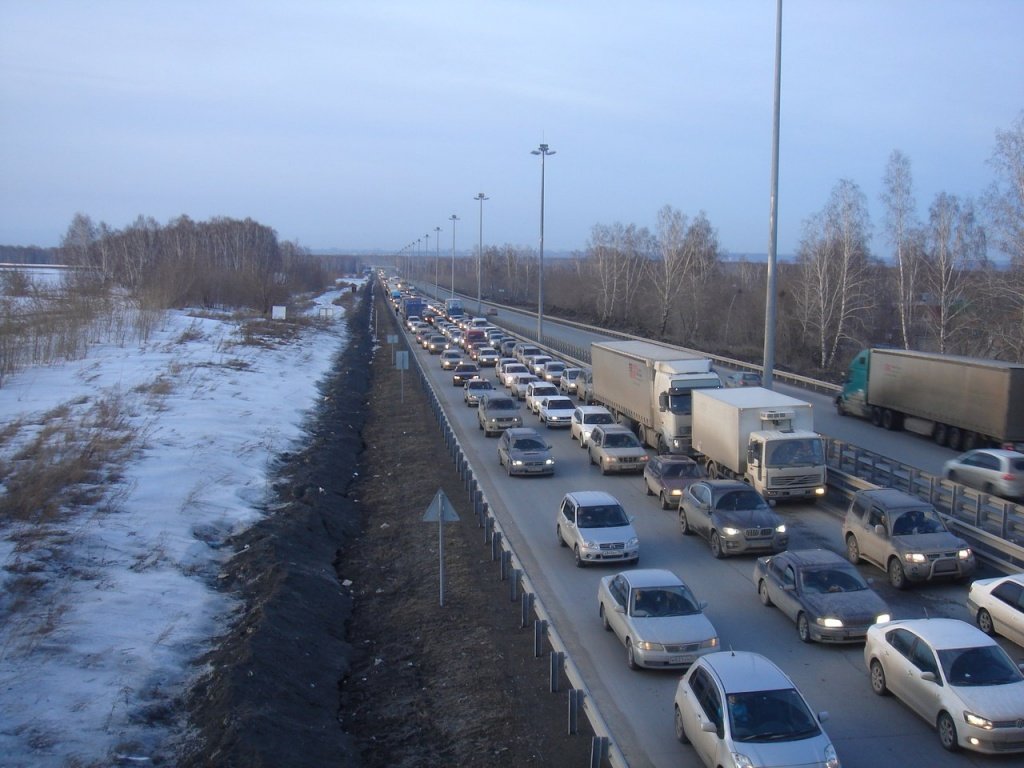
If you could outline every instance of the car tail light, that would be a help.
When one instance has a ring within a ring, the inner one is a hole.
[[[1013,474],[1006,473],[1008,474],[1006,474],[1002,475],[1002,480],[1011,482],[1017,479],[1016,478]]]

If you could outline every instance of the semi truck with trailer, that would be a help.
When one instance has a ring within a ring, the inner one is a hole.
[[[692,441],[694,457],[704,465],[709,477],[744,479],[768,500],[822,498],[826,491],[826,462],[823,438],[813,430],[813,405],[796,398],[759,387],[745,387],[716,390],[694,390],[693,395]]]
[[[987,446],[1024,450],[1024,365],[991,360],[896,349],[875,348],[862,350],[850,363],[842,388],[835,401],[839,414],[867,418],[874,424],[890,430],[906,430],[929,437],[939,444],[958,450]]]
[[[592,399],[607,406],[621,423],[631,427],[642,442],[662,453],[686,454],[691,450],[692,394],[695,390],[721,387],[720,377],[713,371],[711,360],[698,354],[643,340],[595,342],[591,346]]]

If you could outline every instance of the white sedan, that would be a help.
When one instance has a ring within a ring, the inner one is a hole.
[[[604,628],[613,632],[625,646],[628,666],[633,670],[639,667],[660,668],[677,668],[690,666],[699,656],[717,649],[719,642],[716,630],[703,613],[706,603],[698,601],[683,581],[671,571],[660,569],[639,569],[602,577],[598,589],[598,609]]]
[[[967,607],[980,629],[989,635],[995,633],[1007,638],[1019,646],[1024,647],[1024,573],[977,580],[971,584],[967,600]]]
[[[950,752],[962,748],[993,754],[1024,752],[1024,673],[994,640],[969,623],[954,619],[934,618],[900,620],[874,625],[868,629],[864,655],[872,690],[879,695],[893,694],[937,730],[941,745]]]
[[[549,396],[541,399],[538,411],[539,420],[549,428],[570,427],[572,415],[575,409],[573,401],[564,396]]]

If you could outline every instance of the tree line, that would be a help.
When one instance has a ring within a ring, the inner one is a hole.
[[[822,209],[805,220],[795,260],[778,264],[776,354],[779,366],[824,377],[837,377],[858,349],[881,345],[1024,362],[1024,112],[1008,130],[998,132],[990,160],[994,181],[979,200],[938,192],[924,217],[918,217],[910,159],[900,150],[893,151],[884,170],[879,233],[889,252],[877,255],[870,250],[874,231],[866,196],[854,180],[839,179]],[[568,259],[548,259],[544,265],[545,311],[751,362],[761,362],[764,339],[766,263],[726,259],[713,226],[704,211],[691,216],[668,205],[657,212],[655,231],[635,224],[595,224],[584,248]],[[478,274],[483,295],[496,301],[535,309],[539,266],[536,250],[507,245],[485,247],[479,258],[459,259],[456,290],[475,296]],[[416,279],[431,280],[438,266],[422,259],[410,265],[421,270]],[[450,267],[440,270],[440,284],[447,285]]]
[[[266,314],[274,304],[285,304],[292,295],[324,288],[329,282],[327,263],[291,241],[279,241],[275,230],[247,218],[243,220],[219,217],[200,223],[182,215],[162,226],[152,218],[140,216],[131,224],[116,230],[104,223],[96,224],[85,214],[76,214],[61,241],[60,252],[64,263],[87,268],[82,277],[122,288],[152,309],[192,306],[208,308],[249,308]]]

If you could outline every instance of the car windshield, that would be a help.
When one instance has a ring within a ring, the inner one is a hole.
[[[864,590],[868,588],[867,584],[855,571],[842,568],[814,568],[804,569],[801,573],[801,579],[804,592],[811,594],[818,594],[851,592]]]
[[[916,508],[903,512],[892,524],[892,536],[912,535],[945,532],[945,526],[935,510],[930,508]]]
[[[816,466],[824,463],[823,445],[820,438],[805,438],[780,441],[768,447],[767,466],[772,467],[803,466]]]
[[[526,451],[536,451],[545,449],[546,445],[543,442],[536,438],[521,438],[514,441],[512,448],[515,450]]]
[[[727,698],[732,737],[737,742],[758,743],[802,740],[816,736],[821,732],[817,722],[799,694],[795,689],[776,690],[729,694]]]
[[[698,478],[703,476],[700,467],[695,463],[683,462],[677,463],[668,463],[664,465],[662,476],[666,478]]]
[[[611,448],[623,448],[638,447],[639,444],[635,436],[630,433],[611,433],[606,435],[604,445]]]
[[[631,615],[637,617],[668,617],[698,614],[702,611],[693,595],[685,585],[672,586],[636,589],[633,593]]]
[[[593,414],[584,414],[584,422],[588,424],[600,425],[613,423],[613,419],[610,413],[593,413]]]
[[[574,407],[572,401],[566,398],[551,398],[546,401],[547,410],[572,410]]]
[[[498,399],[488,400],[486,405],[488,410],[515,410],[517,406],[513,400],[506,398],[502,398]]]
[[[961,686],[979,686],[1002,685],[1024,681],[1024,676],[1002,649],[995,644],[977,647],[956,649],[938,650],[938,657],[947,681],[952,685]]]
[[[580,508],[577,518],[577,527],[582,528],[596,528],[625,526],[630,522],[622,507],[617,505],[600,505]]]
[[[492,384],[488,381],[485,380],[481,381],[472,380],[466,384],[471,389],[484,389],[488,390],[493,389]]]
[[[764,500],[756,491],[750,490],[736,490],[725,493],[718,501],[714,508],[721,510],[753,510],[763,508],[767,508],[767,504]]]

